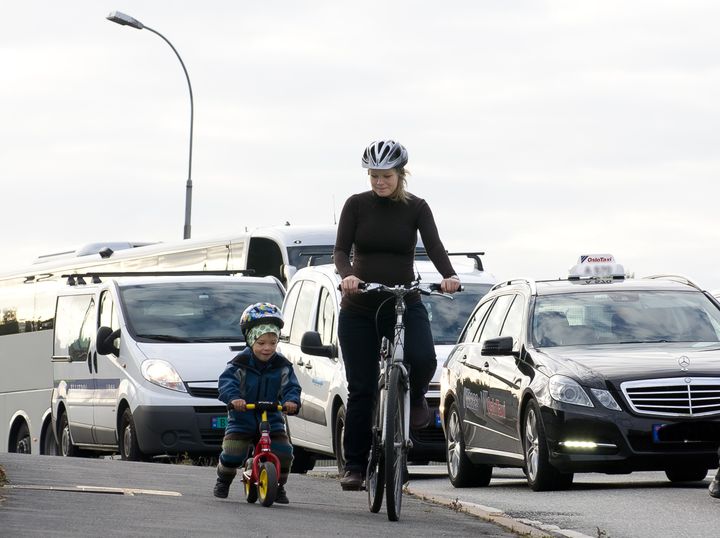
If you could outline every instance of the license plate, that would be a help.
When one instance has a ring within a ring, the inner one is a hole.
[[[227,425],[227,416],[218,416],[212,418],[212,428],[215,429],[225,429]]]

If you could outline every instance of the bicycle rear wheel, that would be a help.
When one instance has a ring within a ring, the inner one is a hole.
[[[382,407],[379,394],[374,406],[372,436],[368,466],[366,474],[366,487],[368,494],[368,502],[370,511],[374,513],[378,513],[382,505],[385,482],[384,469],[384,456],[382,448],[382,424],[383,420]]]
[[[384,450],[385,460],[385,483],[387,494],[386,500],[388,519],[392,521],[397,521],[401,512],[403,480],[404,482],[403,472],[406,466],[406,443],[404,426],[405,398],[406,389],[403,382],[401,368],[395,367],[391,371],[388,387],[387,408],[387,419]]]

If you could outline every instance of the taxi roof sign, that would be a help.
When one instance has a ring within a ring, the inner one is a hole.
[[[616,262],[613,254],[590,254],[580,256],[577,263],[569,271],[569,279],[593,279],[591,280],[623,279],[625,275],[624,267]]]

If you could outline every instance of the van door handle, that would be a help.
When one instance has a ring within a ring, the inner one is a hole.
[[[87,355],[88,368],[90,373],[92,374],[93,370],[92,355],[89,351]]]
[[[296,364],[299,366],[303,366],[305,364],[301,356],[297,361]]]
[[[311,361],[307,361],[309,362],[305,363],[305,368],[309,369],[312,368],[312,364]]]
[[[98,372],[97,359],[97,351],[93,352],[93,364],[95,372],[96,373]]]

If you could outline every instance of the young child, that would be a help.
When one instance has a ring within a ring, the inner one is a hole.
[[[219,378],[219,399],[227,404],[232,404],[233,408],[230,412],[217,468],[217,481],[214,488],[214,497],[227,498],[230,485],[249,454],[249,450],[257,443],[259,436],[258,431],[261,411],[245,411],[246,403],[255,403],[259,401],[277,401],[284,405],[286,414],[296,414],[299,408],[301,389],[290,361],[276,351],[280,331],[284,323],[279,308],[269,303],[257,303],[246,308],[241,317],[240,326],[248,346],[231,361]],[[292,446],[286,432],[284,419],[281,413],[272,412],[267,414],[271,432],[272,450],[280,460],[279,486],[275,502],[286,505],[289,501],[284,487],[292,462]]]

